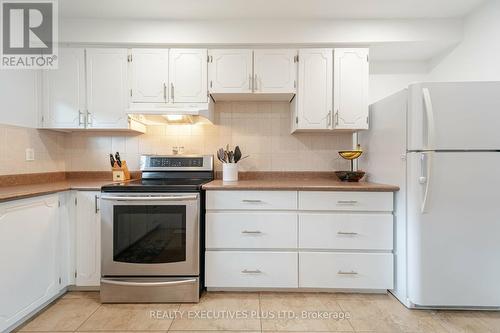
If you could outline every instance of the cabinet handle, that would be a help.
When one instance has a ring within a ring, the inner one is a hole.
[[[252,82],[252,76],[253,75],[249,74],[249,90],[253,91]]]
[[[354,271],[350,271],[348,272],[339,270],[337,274],[342,275],[358,275],[358,273]]]
[[[354,232],[344,232],[340,231],[336,233],[339,235],[358,235],[358,233]]]
[[[339,110],[337,109],[335,113],[335,125],[338,126],[339,124]]]
[[[85,120],[83,116],[83,111],[82,113],[79,109],[78,114],[79,112],[79,126],[83,126],[81,125],[85,126]]]
[[[97,195],[95,195],[95,213],[98,214],[100,210],[99,203],[99,196]]]
[[[258,91],[258,84],[257,80],[258,80],[257,74],[254,74],[254,90],[257,91]]]
[[[331,127],[331,123],[332,117],[331,111],[330,109],[327,115],[327,122],[328,126],[326,127],[330,128]]]
[[[242,273],[247,274],[258,274],[262,273],[262,271],[258,269],[252,270],[245,269],[241,271]]]
[[[240,233],[245,234],[262,234],[262,232],[260,231],[251,231],[245,230]]]
[[[87,124],[85,125],[90,126],[94,125],[93,124],[92,114],[88,112],[88,109],[87,112]]]
[[[171,94],[172,102],[174,102],[174,86],[172,82],[171,84]]]
[[[164,101],[167,102],[167,88],[166,83],[163,83],[163,93]]]
[[[262,200],[257,200],[245,199],[241,201],[244,203],[262,203]]]
[[[336,204],[344,204],[351,205],[356,204],[359,202],[355,200],[340,200],[336,202],[338,203]]]

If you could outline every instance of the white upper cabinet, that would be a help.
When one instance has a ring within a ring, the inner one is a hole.
[[[334,129],[349,129],[353,130],[360,129],[368,129],[368,97],[369,75],[368,49],[364,48],[336,48],[334,51],[334,98],[335,122]]]
[[[207,49],[170,49],[170,99],[172,103],[206,103],[208,98],[207,93]]]
[[[124,128],[128,128],[128,117],[126,110],[128,106],[129,96],[129,91],[127,87],[128,80],[127,61],[127,49],[100,48],[98,49],[87,49],[87,57],[86,61],[87,69],[87,85],[88,127],[93,128],[105,129]]]
[[[144,102],[155,103],[164,103],[168,102],[168,94],[169,54],[168,49],[132,49],[129,57],[130,65],[131,98],[131,102],[136,103]]]
[[[296,62],[297,50],[285,49],[259,49],[254,51],[254,92],[259,93],[296,93],[296,88],[297,66]]]
[[[298,76],[298,89],[296,99],[295,122],[294,129],[303,130],[332,129],[332,96],[333,74],[332,49],[299,49]]]
[[[218,50],[209,50],[209,87],[210,93],[251,93],[253,84],[253,74],[252,57],[253,51],[246,49],[222,49]]]
[[[86,119],[85,86],[85,58],[84,49],[78,48],[61,48],[59,51],[59,64],[58,69],[43,71],[43,106],[42,110],[43,114],[43,128],[59,128],[63,129],[78,128],[84,128]]]

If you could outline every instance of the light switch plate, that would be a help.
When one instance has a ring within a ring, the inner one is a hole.
[[[26,161],[34,161],[35,159],[35,152],[33,148],[27,148],[25,152],[26,154]]]

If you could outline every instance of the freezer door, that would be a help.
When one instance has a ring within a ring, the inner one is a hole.
[[[500,204],[498,190],[500,182],[500,153],[490,152],[441,152],[408,153],[408,294],[410,302],[421,306],[500,307]]]
[[[481,150],[500,149],[500,137],[498,127],[500,120],[500,82],[465,82],[451,83],[421,83],[409,85],[408,150],[456,150],[477,149]]]

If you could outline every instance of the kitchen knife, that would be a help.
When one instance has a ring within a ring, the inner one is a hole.
[[[115,165],[115,161],[116,162],[114,157],[113,154],[109,154],[110,158],[110,162],[112,167],[116,166]]]
[[[122,167],[122,163],[121,158],[119,152],[116,152],[115,157],[117,163],[119,167]]]

